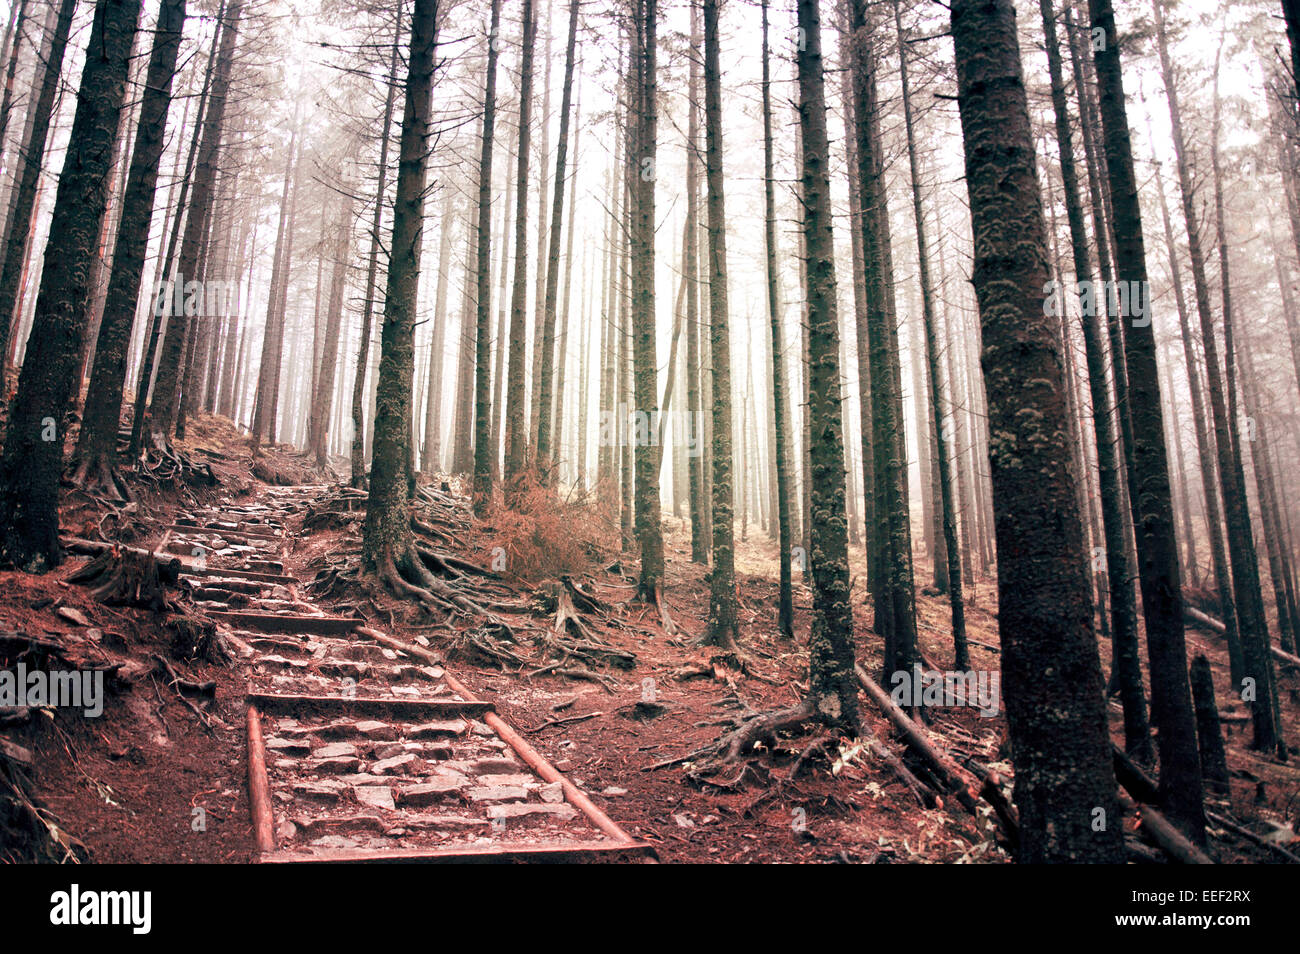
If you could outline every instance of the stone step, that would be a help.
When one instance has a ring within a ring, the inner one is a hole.
[[[348,617],[314,616],[291,614],[230,612],[214,612],[207,615],[216,621],[227,623],[235,628],[264,632],[307,634],[337,634],[349,632],[364,621]]]

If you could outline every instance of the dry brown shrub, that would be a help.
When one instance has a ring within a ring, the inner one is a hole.
[[[615,538],[610,536],[608,523],[590,498],[543,486],[531,469],[516,479],[504,494],[505,503],[495,506],[488,522],[492,528],[488,545],[494,554],[498,547],[505,552],[506,572],[534,583],[561,575],[585,572],[608,555]]]

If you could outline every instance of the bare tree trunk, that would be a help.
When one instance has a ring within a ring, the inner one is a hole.
[[[1187,671],[1182,601],[1154,335],[1150,322],[1122,313],[1117,319],[1131,322],[1124,337],[1129,378],[1129,402],[1136,476],[1131,495],[1137,499],[1135,524],[1152,693],[1152,714],[1158,741],[1162,808],[1187,836],[1201,844],[1205,840],[1199,759]],[[1119,56],[1120,47],[1110,0],[1089,0],[1093,30],[1103,40],[1094,51],[1114,225],[1118,280],[1130,282],[1129,288],[1148,289],[1144,243]]]
[[[781,632],[788,638],[793,638],[792,550],[793,544],[790,509],[790,418],[787,402],[789,393],[784,364],[785,345],[781,319],[776,240],[776,223],[770,63],[768,36],[768,0],[762,0],[762,96],[764,135],[765,246],[767,279],[767,299],[772,355],[772,386],[775,427],[769,433],[774,439],[772,449],[776,464],[776,501],[779,530],[779,603],[778,622]]]
[[[401,36],[402,35],[400,12],[396,19],[381,134],[375,205],[371,223],[371,245],[368,259],[358,355],[353,387],[351,414],[352,432],[350,446],[351,468],[350,483],[353,488],[366,487],[365,448],[366,443],[365,410],[366,381],[368,370],[379,253],[381,244],[380,235],[386,198],[388,159],[390,144],[392,119],[398,81],[397,71]]]
[[[10,338],[16,323],[16,311],[29,235],[31,231],[48,132],[58,90],[63,60],[77,0],[61,0],[54,29],[41,74],[39,90],[30,108],[33,119],[30,130],[21,149],[22,169],[15,193],[15,204],[6,221],[4,268],[0,272],[0,370],[6,367],[11,344]]]
[[[523,18],[517,168],[514,186],[516,193],[516,211],[514,242],[515,260],[511,304],[508,365],[506,384],[505,456],[503,482],[510,486],[525,470],[529,457],[525,374],[527,339],[527,284],[528,160],[530,147],[533,64],[536,29],[533,0],[523,0]]]
[[[414,368],[414,336],[427,173],[431,98],[438,37],[438,0],[414,0],[411,18],[411,35],[400,142],[389,265],[387,271],[372,460],[363,535],[363,564],[400,592],[407,592],[402,575],[418,584],[429,577],[413,547],[408,500],[408,446],[411,440],[411,386]]]
[[[810,491],[811,511],[817,518],[808,522],[813,597],[807,706],[830,728],[860,734],[854,654],[853,622],[850,595],[845,501],[844,442],[839,362],[839,336],[829,175],[830,151],[827,134],[820,17],[817,0],[797,0],[797,20],[801,38],[796,55],[802,147],[801,189],[804,206],[805,283],[808,306],[808,336],[809,418],[817,439],[811,446],[812,461]]]
[[[172,83],[186,15],[186,0],[166,0],[161,6],[146,78],[138,130],[125,189],[114,258],[74,461],[76,481],[96,485],[114,482],[110,471],[114,463],[126,372],[126,350],[135,317],[153,213],[160,162],[164,147]]]
[[[543,479],[550,482],[553,457],[551,423],[552,408],[554,404],[553,381],[561,228],[564,218],[564,192],[568,175],[568,142],[579,7],[578,0],[570,0],[570,11],[554,185],[554,195],[550,219],[549,244],[545,274],[544,322],[541,336],[537,411],[535,431],[537,441],[536,462]],[[543,149],[543,164],[547,156]]]
[[[704,643],[733,648],[739,636],[734,569],[733,475],[731,370],[723,156],[719,13],[717,0],[703,0],[705,115],[706,150],[705,161],[707,192],[711,366],[712,376],[713,467],[712,472],[712,538],[713,566],[710,576],[710,611]]]
[[[866,0],[849,0],[854,102],[854,127],[862,208],[861,228],[867,297],[867,325],[870,353],[870,370],[876,510],[873,520],[881,526],[876,538],[879,575],[875,599],[875,629],[884,639],[883,669],[887,680],[900,671],[910,674],[916,654],[916,631],[907,476],[907,460],[892,279],[892,256],[884,180],[876,85],[876,64],[873,46],[874,29],[868,17]]]
[[[494,410],[491,405],[491,221],[492,165],[496,99],[496,79],[500,14],[500,0],[493,0],[489,31],[478,185],[476,260],[477,281],[474,398],[474,449],[473,496],[475,510],[481,515],[491,506],[493,491],[493,464],[496,451],[492,439]]]
[[[907,139],[922,298],[922,308],[925,344],[925,359],[930,381],[930,408],[935,436],[944,434],[943,390],[927,241],[912,109],[906,51],[899,4],[894,0],[893,9],[899,44],[901,90]],[[954,647],[954,665],[957,670],[969,667],[965,627],[964,599],[948,451],[948,441],[940,436],[934,441],[939,489],[938,508],[941,512],[943,540],[942,557],[946,567],[946,580],[949,596]],[[937,566],[941,555],[932,550]]]
[[[223,133],[224,118],[243,0],[232,0],[221,23],[220,48],[216,60],[207,108],[202,121],[203,130],[196,160],[192,195],[177,267],[180,280],[198,278],[197,267],[215,190],[217,169],[216,161]],[[179,405],[182,350],[189,323],[183,309],[181,314],[171,316],[164,336],[158,361],[158,377],[150,407],[151,426],[155,440],[165,441],[173,429]]]
[[[1054,319],[1044,314],[1042,295],[1048,278],[1046,236],[1012,0],[955,0],[951,18],[974,245],[973,283],[979,303],[990,430],[997,437],[990,448],[998,549],[999,611],[1005,701],[1016,770],[1014,795],[1021,827],[1019,859],[1024,862],[1115,862],[1123,858],[1123,843],[1091,604],[1091,588],[1076,486],[1067,446],[1068,423],[1060,340]]]
[[[106,208],[105,182],[125,96],[131,51],[142,7],[140,0],[99,0],[96,6],[65,163],[59,179],[49,239],[50,254],[42,271],[31,339],[11,407],[0,466],[0,562],[31,572],[45,572],[60,563],[58,492],[66,436],[64,416],[72,408],[91,295],[90,272]]]

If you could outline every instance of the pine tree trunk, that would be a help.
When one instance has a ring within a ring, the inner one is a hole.
[[[808,362],[810,430],[816,437],[810,448],[812,461],[809,493],[813,518],[808,521],[812,583],[812,619],[809,646],[809,703],[819,718],[831,728],[858,734],[859,724],[845,508],[844,439],[840,379],[839,336],[829,175],[830,151],[827,134],[820,17],[817,0],[797,0],[797,19],[800,41],[796,55],[802,149],[801,188],[804,209],[805,289],[808,306]]]
[[[736,602],[734,564],[733,471],[730,340],[723,156],[719,13],[718,0],[703,0],[705,118],[710,334],[712,385],[712,538],[713,566],[710,576],[710,606],[708,627],[703,639],[706,644],[733,647],[739,635]]]
[[[514,268],[510,315],[506,391],[504,484],[512,485],[528,465],[527,393],[525,375],[527,339],[527,255],[528,163],[530,146],[534,48],[536,33],[533,0],[523,0],[523,21],[517,162],[516,178],[513,184],[516,191],[516,216],[514,226]]]
[[[701,77],[700,61],[699,4],[692,0],[690,48],[693,54],[690,58],[688,88],[688,119],[686,143],[686,235],[684,251],[685,258],[687,355],[687,399],[691,432],[692,452],[688,463],[689,497],[691,524],[691,560],[698,564],[708,564],[711,529],[706,518],[705,490],[704,417],[700,339],[702,335],[699,246],[700,224],[699,199],[699,124]]]
[[[125,189],[112,268],[74,461],[78,481],[103,482],[116,458],[116,447],[126,373],[126,349],[134,322],[142,280],[161,157],[163,152],[172,84],[186,13],[186,0],[165,0],[160,9],[145,84],[138,129]]]
[[[377,383],[372,460],[363,535],[363,558],[366,568],[396,586],[395,574],[408,574],[420,579],[419,557],[413,550],[408,501],[408,454],[411,437],[411,399],[414,364],[414,337],[427,174],[429,128],[438,25],[438,0],[415,0],[411,16],[411,32],[389,261],[386,278],[380,360]]]
[[[44,572],[60,563],[58,491],[66,438],[64,415],[70,410],[77,394],[77,371],[82,351],[91,296],[90,275],[106,208],[106,181],[126,91],[130,55],[142,7],[140,0],[99,0],[96,6],[64,168],[60,175],[50,229],[49,254],[43,267],[35,309],[32,334],[9,415],[0,469],[0,562],[31,572]]]
[[[568,175],[568,142],[579,7],[578,0],[570,0],[570,12],[554,183],[554,195],[551,213],[545,279],[544,317],[541,337],[537,410],[535,431],[537,440],[536,461],[542,477],[549,481],[554,457],[551,420],[555,399],[553,384],[561,230],[564,219],[564,193]],[[543,165],[547,156],[543,149]]]
[[[873,28],[868,17],[866,0],[848,0],[854,99],[853,133],[856,143],[867,310],[874,462],[872,467],[876,506],[872,521],[880,524],[876,538],[879,573],[875,595],[875,629],[884,639],[883,670],[887,681],[899,670],[910,674],[916,655],[916,631],[907,476],[907,459],[892,278],[892,256],[879,125]]]
[[[1225,533],[1232,578],[1243,661],[1243,673],[1249,684],[1238,684],[1238,688],[1255,698],[1250,703],[1254,733],[1252,746],[1266,752],[1276,746],[1277,733],[1271,701],[1272,669],[1252,530],[1240,460],[1234,441],[1235,420],[1228,413],[1227,394],[1219,355],[1193,185],[1165,31],[1162,0],[1154,0],[1156,36],[1170,113],[1171,127],[1188,238],[1188,248],[1201,335],[1225,521]]]
[[[631,26],[635,107],[629,114],[631,186],[634,194],[630,224],[633,379],[633,400],[636,419],[647,421],[645,442],[639,441],[635,461],[635,529],[640,549],[639,593],[642,599],[658,602],[664,569],[664,557],[660,514],[659,455],[649,443],[651,430],[659,412],[656,345],[655,279],[655,164],[657,156],[657,34],[658,0],[635,0]]]
[[[1131,488],[1138,514],[1135,525],[1152,694],[1152,721],[1157,731],[1162,809],[1196,843],[1204,843],[1204,822],[1198,750],[1186,666],[1186,650],[1181,593],[1154,334],[1150,323],[1122,313],[1118,320],[1129,321],[1125,337],[1136,480]],[[1093,30],[1101,39],[1094,50],[1115,240],[1117,279],[1139,289],[1148,288],[1141,218],[1123,88],[1119,41],[1110,0],[1089,0]]]
[[[1110,630],[1115,659],[1114,677],[1119,686],[1124,715],[1126,753],[1146,765],[1155,757],[1151,745],[1139,653],[1137,616],[1123,515],[1124,506],[1117,453],[1117,436],[1107,380],[1107,365],[1099,319],[1095,308],[1086,308],[1088,297],[1080,301],[1098,469],[1110,612]],[[1077,294],[1090,297],[1094,281],[1077,172],[1059,47],[1056,35],[1056,19],[1051,0],[1039,0],[1045,34],[1058,146]],[[1104,230],[1104,222],[1097,222],[1097,227]]]
[[[358,354],[353,386],[351,413],[352,431],[350,445],[351,468],[350,483],[353,488],[364,488],[367,483],[365,460],[366,435],[365,418],[366,381],[370,360],[370,350],[382,222],[386,199],[387,176],[392,120],[398,82],[397,73],[401,33],[401,17],[399,12],[395,25],[383,119],[381,127],[380,153],[377,171],[376,199],[371,225],[371,245],[368,258]]]
[[[979,305],[991,441],[990,456],[996,521],[1003,690],[1015,767],[1015,797],[1020,823],[1020,862],[1115,862],[1123,859],[1123,843],[1091,604],[1091,582],[1067,440],[1067,409],[1060,340],[1054,319],[1044,314],[1042,295],[1048,279],[1046,234],[1012,0],[955,0],[951,20],[974,243],[973,283]]]
[[[298,119],[296,115],[289,144],[280,203],[278,229],[267,301],[267,316],[264,325],[258,376],[254,394],[254,411],[252,431],[253,450],[256,454],[261,441],[274,430],[274,413],[271,407],[271,390],[274,385],[282,350],[278,340],[282,338],[284,315],[282,303],[287,293],[287,273],[292,253],[292,239],[297,173],[300,156],[298,149]]]
[[[311,410],[309,432],[309,444],[319,468],[328,468],[328,426],[333,396],[345,291],[346,274],[351,250],[351,235],[353,211],[350,193],[342,202],[338,220],[334,228],[333,267],[326,307],[326,324],[322,351]]]
[[[473,477],[472,493],[475,510],[481,515],[491,506],[493,493],[493,467],[496,451],[492,438],[494,409],[491,404],[491,356],[492,346],[491,309],[491,223],[492,165],[496,99],[496,78],[499,40],[500,0],[492,0],[489,32],[478,182],[475,271],[477,284],[475,338]]]
[[[22,170],[14,192],[14,205],[7,218],[4,240],[5,250],[3,267],[0,271],[0,372],[8,366],[12,333],[17,323],[17,307],[28,240],[32,227],[47,138],[75,7],[77,0],[61,0],[51,40],[43,62],[39,90],[30,107],[31,125],[20,152]]]
[[[197,268],[212,205],[217,173],[217,157],[223,133],[224,117],[230,84],[243,0],[232,0],[221,23],[220,47],[216,60],[207,106],[202,123],[202,134],[196,160],[192,193],[177,266],[178,281],[185,282],[200,277]],[[181,313],[171,315],[163,338],[154,393],[150,405],[151,426],[156,440],[166,440],[173,428],[179,406],[182,351],[190,323],[183,309]]]
[[[440,235],[436,290],[428,372],[425,424],[421,469],[423,473],[430,475],[441,469],[441,418],[447,311],[447,301],[449,281],[449,263],[455,214],[452,192],[448,189],[439,220]]]
[[[777,250],[770,63],[768,36],[768,0],[762,0],[762,97],[764,136],[764,183],[767,298],[772,360],[772,390],[775,427],[769,433],[774,439],[770,452],[774,454],[776,471],[776,502],[779,531],[779,601],[778,622],[780,630],[787,638],[793,638],[792,550],[793,544],[790,509],[790,417],[787,405],[789,391],[784,368],[785,347],[779,296]]]
[[[930,402],[939,493],[937,502],[942,524],[942,554],[935,552],[936,565],[941,557],[946,567],[945,580],[949,597],[954,648],[954,669],[965,670],[969,665],[965,625],[964,595],[950,470],[949,443],[946,439],[943,406],[945,388],[941,370],[929,255],[912,109],[906,49],[898,0],[894,0],[893,9],[899,44],[901,90],[907,139],[921,289],[926,361],[930,384]]]

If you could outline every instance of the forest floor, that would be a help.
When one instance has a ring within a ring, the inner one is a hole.
[[[796,734],[756,757],[737,782],[695,783],[681,759],[727,732],[739,716],[794,704],[801,698],[807,674],[808,591],[796,580],[796,639],[782,639],[777,628],[776,545],[756,526],[737,545],[742,643],[750,655],[748,666],[695,645],[708,613],[707,568],[691,562],[685,521],[665,514],[666,597],[679,633],[667,635],[654,612],[630,601],[635,565],[598,541],[618,537],[595,518],[570,523],[564,513],[472,523],[443,550],[485,567],[504,549],[516,568],[502,575],[520,596],[544,592],[548,570],[568,573],[611,608],[599,635],[612,649],[636,655],[632,668],[594,667],[596,678],[530,673],[541,666],[500,665],[456,638],[474,630],[465,620],[443,619],[373,587],[316,597],[321,610],[361,614],[396,637],[445,653],[448,667],[632,836],[653,845],[664,862],[998,863],[1011,860],[986,805],[977,819],[951,799],[931,808],[920,805],[883,762],[840,740],[829,740],[830,757],[812,757],[794,779],[790,771],[817,733]],[[0,809],[0,828],[28,826],[26,846],[0,850],[12,857],[57,859],[65,851],[95,862],[247,862],[255,856],[248,798],[242,679],[222,661],[178,665],[188,680],[217,682],[206,727],[157,667],[172,643],[163,617],[148,610],[106,607],[66,579],[81,563],[75,558],[47,577],[0,572],[0,662],[11,667],[22,652],[30,667],[42,652],[66,665],[107,669],[108,698],[102,719],[62,710],[6,728],[0,709],[0,739],[32,750],[34,768],[21,771],[0,758],[0,782],[21,772],[37,815]],[[218,499],[248,503],[264,499],[271,485],[319,481],[302,459],[281,447],[265,452],[255,475],[246,439],[221,418],[195,420],[181,449],[211,462],[217,485],[140,487],[141,503],[133,509],[68,490],[62,520],[72,535],[153,547],[177,511]],[[1211,806],[1274,844],[1293,847],[1300,808],[1300,759],[1284,765],[1250,750],[1245,707],[1227,695],[1227,657],[1220,638],[1189,627],[1189,654],[1204,652],[1212,663],[1233,781],[1231,799]],[[975,758],[1010,778],[1003,713],[987,718],[971,707],[937,709],[929,732],[954,756]],[[360,514],[291,527],[284,572],[306,581],[358,546]],[[998,635],[991,578],[968,590],[972,668],[996,672]],[[918,585],[918,636],[928,668],[951,669],[947,598]],[[854,576],[859,662],[874,675],[881,665],[862,576]],[[1276,854],[1216,828],[1211,853],[1222,862],[1278,860]],[[1287,738],[1300,741],[1300,682],[1294,672],[1278,670]],[[903,754],[883,714],[863,695],[863,717],[875,736]],[[547,632],[553,615],[539,610],[510,618],[513,629]],[[1111,703],[1113,738],[1123,741],[1119,706]],[[563,558],[550,567],[544,555],[552,544]],[[866,562],[859,548],[851,555],[856,575]],[[929,565],[920,559],[917,582],[929,581]]]

